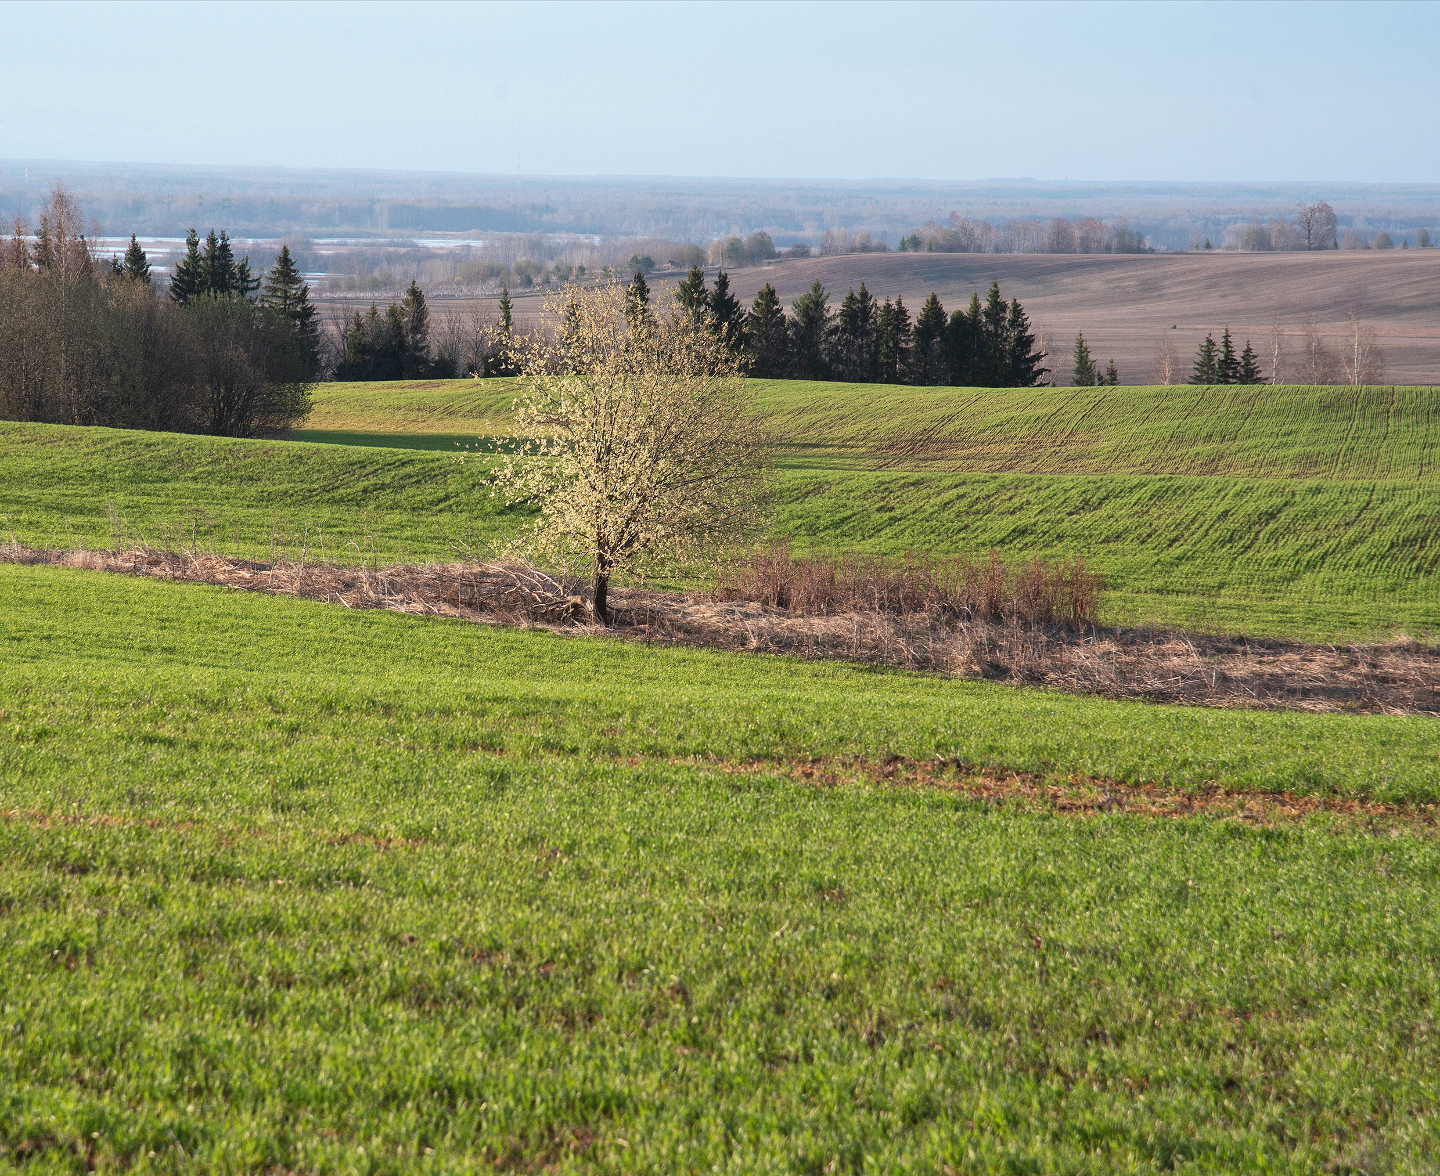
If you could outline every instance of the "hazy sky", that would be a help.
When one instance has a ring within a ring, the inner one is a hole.
[[[1440,4],[804,3],[427,4],[242,4],[8,3],[0,7],[11,49],[0,66],[0,158],[55,159],[590,175],[972,179],[1002,177],[1061,179],[1440,181]]]

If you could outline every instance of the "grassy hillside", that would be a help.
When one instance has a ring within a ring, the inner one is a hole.
[[[800,381],[754,381],[759,408],[773,419],[786,468],[1057,474],[1126,474],[1440,482],[1440,388],[1256,387],[1153,386],[1149,387],[1002,389],[924,388]],[[515,388],[509,379],[321,385],[314,413],[295,439],[444,450],[507,430]]]
[[[773,416],[791,465],[1039,474],[1180,475],[1237,478],[1301,478],[1392,480],[1440,484],[1440,388],[1246,387],[1161,386],[1130,388],[942,389],[775,381],[760,384],[761,407]]]
[[[1216,1171],[1427,1170],[1440,1154],[1433,1110],[1440,917],[1431,898],[1440,852],[1433,837],[1381,819],[1254,827],[1236,820],[1066,816],[977,803],[946,787],[812,783],[769,767],[769,758],[936,755],[1185,783],[1217,780],[1408,798],[1440,796],[1438,727],[1418,720],[1149,708],[829,665],[578,640],[70,571],[0,567],[0,975],[5,1031],[0,1037],[0,1156],[47,1170],[458,1170],[482,1166],[625,1172],[891,1170],[1152,1172],[1190,1163]]]
[[[1329,640],[1433,634],[1440,620],[1440,476],[1432,457],[1440,448],[1440,390],[1315,388],[923,389],[763,381],[756,391],[781,433],[774,532],[799,544],[900,554],[907,550],[1084,556],[1111,581],[1106,618],[1117,624],[1163,623]],[[457,443],[504,431],[514,391],[510,380],[324,386],[317,395],[316,428],[295,436],[346,445],[231,441],[138,433],[0,424],[0,513],[22,541],[39,546],[110,543],[109,502],[148,540],[199,543],[238,554],[298,553],[321,545],[327,558],[444,558],[455,538],[494,540],[520,524],[525,513],[504,510],[481,489],[482,469],[449,461]]]

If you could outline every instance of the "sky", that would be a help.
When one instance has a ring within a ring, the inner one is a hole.
[[[1392,183],[1440,182],[1440,3],[788,3],[410,3],[2,3],[0,20],[29,47],[6,55],[0,70],[0,158],[561,175],[962,180],[981,179],[1219,181],[1316,180]]]

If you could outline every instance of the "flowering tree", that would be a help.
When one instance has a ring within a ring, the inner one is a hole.
[[[517,416],[520,450],[504,459],[495,474],[497,489],[510,501],[538,504],[540,518],[517,539],[517,547],[533,559],[554,559],[584,568],[592,578],[594,616],[607,623],[607,592],[611,576],[656,562],[673,566],[703,557],[740,539],[759,522],[768,443],[746,384],[713,321],[675,310],[627,314],[626,290],[615,281],[596,288],[569,287],[545,299],[554,329],[515,340],[513,362],[523,374]]]

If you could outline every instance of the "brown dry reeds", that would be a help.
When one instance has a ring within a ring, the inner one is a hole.
[[[802,616],[828,616],[859,611],[900,617],[923,612],[940,621],[985,621],[1031,627],[1057,625],[1075,629],[1096,626],[1104,579],[1086,569],[1083,559],[1046,562],[1038,557],[1009,567],[994,550],[981,560],[965,557],[942,559],[909,553],[902,559],[856,554],[795,556],[784,542],[770,546],[749,557],[718,565],[713,601],[747,601]]]
[[[302,597],[350,608],[372,608],[547,630],[611,635],[625,640],[888,665],[961,677],[986,678],[1113,698],[1252,709],[1440,715],[1440,648],[1404,639],[1382,644],[1343,646],[1151,630],[1087,628],[1023,622],[1025,584],[1045,593],[1055,581],[1036,572],[1002,579],[995,559],[978,566],[974,590],[999,603],[1005,621],[940,616],[941,594],[929,599],[920,576],[846,578],[842,560],[814,568],[810,583],[788,575],[778,561],[750,569],[760,587],[811,592],[799,599],[839,610],[807,612],[739,599],[716,601],[711,594],[624,588],[613,591],[610,627],[597,626],[577,584],[520,564],[466,562],[443,565],[359,567],[309,562],[257,562],[214,554],[144,548],[104,552],[31,550],[13,542],[0,545],[0,563],[46,564]],[[848,599],[828,585],[833,583],[854,591]],[[935,610],[914,607],[933,598]]]

